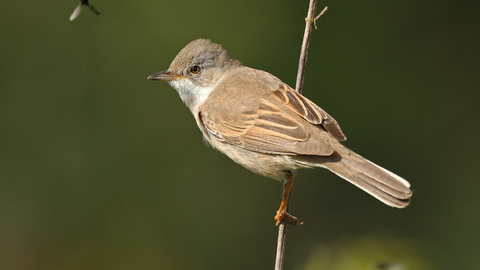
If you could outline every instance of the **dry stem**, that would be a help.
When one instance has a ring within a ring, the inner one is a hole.
[[[321,13],[315,18],[316,4],[316,0],[310,0],[310,3],[307,18],[305,19],[306,25],[301,51],[299,66],[297,74],[296,86],[295,88],[297,92],[302,93],[303,87],[305,69],[306,65],[309,46],[313,25],[314,25],[316,29],[316,20],[323,16],[327,10],[326,6]],[[288,220],[283,220],[279,226],[279,230],[277,244],[277,250],[275,266],[275,270],[282,270],[283,266],[285,247]],[[285,192],[286,185],[284,185],[283,192]],[[287,202],[287,211],[288,209],[288,200]]]
[[[301,51],[298,70],[297,75],[296,85],[295,90],[301,94],[303,91],[303,87],[305,71],[310,41],[313,25],[314,25],[316,29],[316,20],[320,19],[324,14],[327,11],[328,7],[325,7],[319,15],[315,17],[316,4],[316,0],[310,0],[310,4],[307,18],[305,20],[306,24],[303,41]]]

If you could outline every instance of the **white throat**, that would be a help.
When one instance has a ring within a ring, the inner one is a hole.
[[[197,108],[205,102],[208,97],[215,87],[215,85],[204,87],[198,86],[194,84],[188,79],[184,78],[185,79],[181,79],[169,81],[170,85],[176,90],[183,101],[190,109],[194,113],[196,112]]]

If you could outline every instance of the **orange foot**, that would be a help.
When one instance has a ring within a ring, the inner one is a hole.
[[[286,212],[287,204],[292,186],[293,182],[293,174],[291,171],[287,171],[286,176],[286,178],[284,184],[284,190],[283,197],[281,202],[280,207],[274,219],[276,220],[276,226],[279,226],[283,220],[287,220],[288,224],[295,225],[297,225],[298,219],[295,217],[291,215]],[[301,225],[303,222],[299,224]]]
[[[274,218],[276,221],[276,226],[279,226],[283,220],[287,220],[288,224],[293,225],[297,225],[298,219],[294,216],[291,215],[284,210],[286,209],[279,209],[279,210]],[[301,225],[303,222],[299,224]]]

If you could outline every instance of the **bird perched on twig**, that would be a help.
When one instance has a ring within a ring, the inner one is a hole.
[[[297,169],[319,167],[328,169],[390,206],[400,208],[407,207],[412,194],[409,183],[402,178],[362,157],[341,144],[346,138],[336,120],[325,111],[276,77],[266,72],[244,66],[219,45],[204,39],[198,39],[190,43],[179,52],[167,70],[151,74],[147,79],[167,81],[179,94],[184,103],[189,107],[206,141],[236,162],[250,170],[261,175],[283,181],[286,186],[280,207],[275,218],[278,226],[284,218],[294,225],[298,220],[286,212],[286,207],[293,181],[293,171]]]

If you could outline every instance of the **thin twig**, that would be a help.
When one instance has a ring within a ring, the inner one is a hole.
[[[296,86],[295,88],[297,92],[302,93],[303,91],[303,87],[305,71],[306,64],[310,41],[313,25],[316,29],[316,20],[320,19],[324,14],[327,11],[328,7],[325,7],[319,15],[315,18],[316,0],[311,0],[307,17],[305,20],[306,24],[303,41],[301,51],[298,70],[297,75]]]
[[[275,270],[282,270],[283,268],[283,263],[285,248],[287,229],[287,225],[288,223],[286,219],[281,222],[281,224],[277,227],[279,227],[277,243],[277,249],[275,265]],[[283,185],[283,190],[282,197],[285,192],[286,188],[286,179]],[[286,209],[288,212],[288,200],[287,203]]]
[[[314,25],[316,30],[316,20],[323,16],[327,10],[326,6],[319,15],[315,18],[316,4],[316,0],[310,0],[309,8],[307,18],[305,19],[306,23],[306,26],[302,45],[296,84],[295,88],[297,92],[302,93],[303,88],[304,76],[308,53],[311,34],[312,32],[312,25]],[[288,220],[283,220],[279,226],[279,230],[277,244],[277,249],[275,266],[275,270],[283,270],[283,266],[285,247]],[[286,185],[283,185],[283,194],[285,191]],[[287,202],[287,206],[286,210],[288,210],[288,200]]]
[[[287,222],[283,221],[279,226],[279,230],[277,244],[277,250],[275,266],[275,270],[282,270],[283,268],[284,251],[285,247],[286,238]]]

